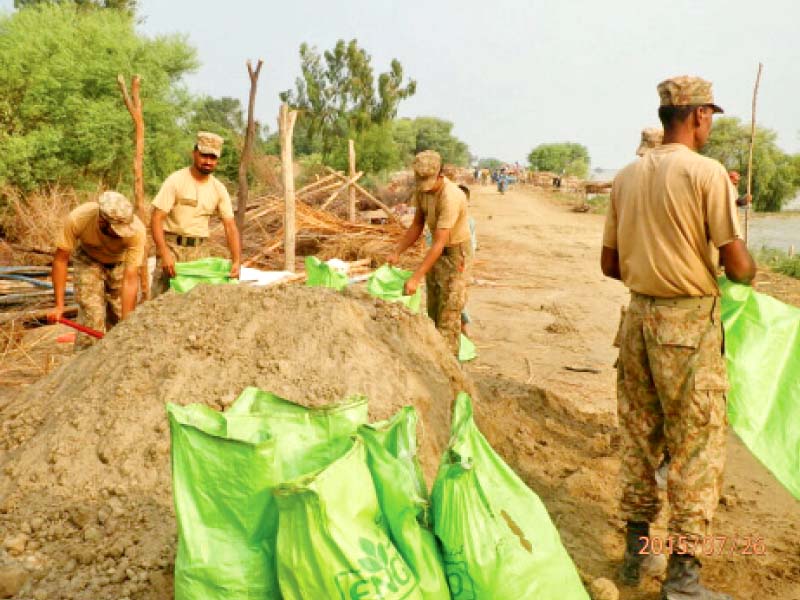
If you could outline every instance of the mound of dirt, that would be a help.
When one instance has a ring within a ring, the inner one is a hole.
[[[403,405],[414,404],[420,415],[420,456],[426,476],[431,480],[448,439],[450,402],[458,391],[476,392],[427,318],[358,294],[343,294],[320,288],[286,287],[267,290],[241,286],[199,287],[185,295],[168,294],[144,305],[101,341],[0,408],[0,543],[0,579],[27,573],[22,593],[31,598],[98,599],[170,599],[175,537],[165,402],[203,403],[223,411],[246,386],[256,386],[303,405],[315,406],[341,400],[350,393],[368,396],[371,420],[388,418]]]

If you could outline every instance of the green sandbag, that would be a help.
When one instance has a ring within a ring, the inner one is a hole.
[[[306,280],[306,286],[311,287],[327,287],[337,290],[341,290],[348,286],[349,281],[347,276],[333,269],[327,264],[312,256],[308,256],[305,260]]]
[[[458,359],[461,362],[468,362],[477,358],[477,351],[473,342],[463,334],[460,334],[459,352]]]
[[[497,455],[475,425],[470,397],[461,392],[455,401],[451,438],[433,487],[434,529],[443,547],[444,562],[453,600],[535,599],[540,600],[589,600],[571,559],[561,543],[559,535],[541,501]]]
[[[414,273],[386,264],[377,269],[368,279],[367,288],[369,294],[389,302],[399,302],[415,313],[420,312],[421,298],[421,292],[419,288],[412,296],[404,295],[404,284]]]
[[[731,387],[728,399],[728,416],[730,424],[748,448],[775,476],[795,498],[800,499],[800,309],[784,304],[773,298],[756,292],[749,286],[739,285],[722,278],[720,284],[722,295],[722,313],[729,378]]]
[[[319,472],[280,486],[275,492],[279,513],[279,527],[277,547],[278,575],[282,595],[285,600],[423,600],[416,578],[389,538],[366,461],[365,447],[360,438],[356,438],[349,452]]]
[[[342,455],[350,448],[352,435],[367,419],[367,400],[361,396],[343,404],[319,409],[308,409],[253,388],[247,388],[226,413],[220,413],[202,405],[166,405],[170,423],[173,490],[178,530],[178,547],[175,565],[175,600],[220,600],[234,598],[253,600],[279,600],[275,556],[278,516],[272,490],[279,484],[322,468]]]
[[[451,596],[444,574],[441,556],[434,536],[429,525],[429,504],[425,482],[417,457],[416,433],[417,415],[413,407],[406,407],[390,420],[362,426],[357,430],[367,449],[367,461],[373,480],[380,508],[388,523],[390,538],[418,580],[422,599],[427,600],[450,600]]]
[[[211,257],[189,262],[175,262],[176,277],[170,279],[170,288],[179,293],[187,292],[199,284],[211,284],[216,285],[221,284],[238,283],[238,280],[229,278],[231,266],[231,260],[215,257]]]

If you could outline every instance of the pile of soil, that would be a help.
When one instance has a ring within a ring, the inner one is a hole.
[[[241,286],[201,286],[186,295],[168,294],[144,305],[102,340],[0,408],[0,595],[25,581],[18,597],[78,599],[171,599],[175,536],[169,457],[169,433],[164,403],[202,403],[223,411],[246,386],[256,386],[303,405],[316,406],[338,401],[353,393],[368,396],[371,421],[388,418],[404,405],[414,404],[420,415],[420,456],[426,476],[431,480],[449,436],[450,402],[460,390],[477,395],[428,318],[356,293],[344,294],[325,289],[294,286],[266,290]]]

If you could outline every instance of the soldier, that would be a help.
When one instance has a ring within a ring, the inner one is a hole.
[[[57,238],[52,273],[55,301],[55,308],[51,316],[56,321],[63,315],[68,263],[72,254],[74,270],[74,287],[79,309],[78,321],[85,326],[102,332],[106,331],[134,310],[138,291],[138,270],[144,259],[146,232],[144,225],[134,214],[130,201],[120,193],[108,191],[100,195],[98,201],[82,204],[69,214]],[[81,349],[91,345],[96,339],[81,333],[76,337],[76,348]]]
[[[662,143],[664,132],[662,128],[646,128],[641,131],[641,141],[636,153],[637,156],[642,157],[648,151],[661,145]]]
[[[231,199],[224,185],[212,175],[221,154],[223,139],[216,134],[200,131],[193,152],[193,164],[172,174],[167,178],[153,201],[152,232],[158,255],[154,284],[151,296],[155,297],[169,289],[169,279],[175,276],[175,262],[193,261],[211,256],[211,250],[207,243],[209,235],[209,218],[216,213],[221,217],[232,262],[230,274],[231,278],[238,278],[241,262],[239,235],[234,219]]]
[[[466,303],[468,270],[472,256],[472,250],[467,211],[467,199],[459,187],[441,174],[441,158],[437,152],[425,151],[416,155],[413,165],[416,183],[413,202],[416,209],[414,220],[392,255],[387,260],[391,264],[398,262],[400,254],[417,241],[426,224],[433,235],[432,244],[423,261],[405,284],[405,294],[414,294],[422,278],[425,276],[428,314],[444,337],[454,355],[458,355],[461,326],[461,313]]]
[[[755,264],[742,241],[735,205],[736,194],[721,163],[697,153],[709,137],[713,114],[722,111],[714,102],[710,83],[697,77],[681,76],[658,84],[660,99],[659,117],[664,126],[663,143],[623,169],[614,180],[603,238],[601,264],[604,275],[620,280],[630,289],[631,301],[623,316],[617,338],[620,349],[617,380],[618,414],[623,443],[621,472],[622,512],[627,522],[625,555],[620,577],[629,586],[638,583],[644,545],[649,536],[649,525],[660,510],[654,474],[666,446],[671,456],[668,471],[667,495],[671,508],[667,546],[672,548],[661,594],[662,600],[730,600],[730,596],[712,591],[700,585],[697,552],[707,538],[719,498],[725,453],[727,373],[722,348],[719,291],[716,279],[719,258],[729,279],[748,285],[756,274]]]

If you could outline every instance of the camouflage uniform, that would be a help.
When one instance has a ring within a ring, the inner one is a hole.
[[[722,351],[723,337],[718,297],[664,299],[633,293],[628,310],[624,312],[618,335],[619,355],[617,385],[619,420],[623,435],[622,486],[622,513],[628,521],[653,522],[660,508],[654,473],[662,458],[665,444],[671,455],[668,478],[668,496],[671,508],[669,531],[673,535],[704,536],[709,534],[712,517],[719,498],[725,456],[727,375]]]
[[[452,351],[457,356],[459,350],[462,316],[467,299],[467,289],[469,269],[472,256],[471,243],[465,243],[457,246],[447,247],[426,276],[426,287],[427,309],[428,314]]]
[[[124,263],[110,264],[102,264],[88,256],[80,247],[73,255],[74,285],[76,300],[79,307],[78,322],[97,331],[105,332],[120,321],[122,315],[121,292],[124,269]],[[78,333],[75,344],[76,348],[82,349],[90,346],[98,340],[83,333]]]
[[[182,246],[177,243],[175,236],[165,232],[165,239],[167,247],[171,254],[175,262],[189,262],[213,256],[212,250],[207,242],[194,246]],[[153,299],[159,295],[169,290],[170,277],[163,272],[161,256],[157,257],[150,297]]]
[[[641,139],[639,147],[637,148],[636,155],[642,157],[647,151],[662,145],[664,132],[662,128],[644,128],[641,133]]]

